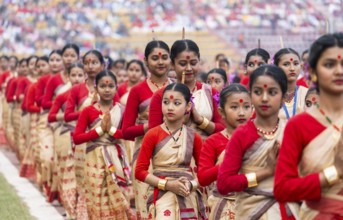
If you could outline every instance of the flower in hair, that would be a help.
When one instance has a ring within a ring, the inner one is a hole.
[[[213,98],[215,101],[218,107],[219,105],[220,95],[217,91],[213,96]]]

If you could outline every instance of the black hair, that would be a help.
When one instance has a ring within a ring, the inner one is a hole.
[[[256,48],[254,49],[249,51],[246,56],[244,64],[247,65],[249,60],[251,56],[260,56],[265,63],[268,63],[269,58],[270,60],[270,54],[264,49],[260,48]]]
[[[217,53],[219,54],[216,54],[215,59],[215,61],[218,61],[221,56],[225,57],[226,58],[225,54],[221,53]]]
[[[301,56],[302,57],[307,53],[309,53],[309,49],[305,49],[307,50],[304,50]]]
[[[112,71],[108,70],[104,70],[100,72],[96,75],[95,80],[95,85],[97,86],[101,78],[106,77],[104,76],[108,76],[111,77],[114,81],[116,86],[117,84],[117,79],[115,75],[114,75]]]
[[[217,73],[217,74],[221,75],[222,79],[223,77],[224,83],[225,85],[227,82],[227,77],[226,73],[223,69],[219,68],[215,68],[211,70],[207,73],[207,77],[206,77],[207,79],[209,75],[213,73]]]
[[[230,66],[230,63],[228,59],[227,58],[223,58],[218,60],[220,66],[221,63],[226,63],[227,66]]]
[[[38,61],[42,60],[48,63],[49,63],[49,58],[46,56],[40,56],[42,57],[38,57],[36,61],[36,66],[38,62]]]
[[[305,101],[309,95],[312,94],[318,94],[317,88],[313,87],[312,87],[309,89],[308,90],[305,96]]]
[[[200,51],[198,46],[194,41],[187,39],[183,40],[179,40],[175,41],[173,45],[172,45],[170,57],[173,64],[177,55],[185,51],[187,51],[194,52],[199,59],[200,59]]]
[[[181,83],[174,83],[170,84],[164,89],[162,97],[164,96],[165,92],[170,91],[176,91],[181,93],[185,99],[187,104],[189,102],[190,102],[191,97],[191,93],[188,87],[185,85]]]
[[[274,65],[278,66],[279,63],[282,56],[286,54],[295,54],[299,59],[300,61],[300,57],[298,53],[298,52],[291,48],[282,48],[284,49],[280,49],[274,56]]]
[[[34,55],[31,55],[31,56],[27,58],[27,62],[29,63],[31,59],[35,59],[34,58],[37,60],[38,60],[38,56]]]
[[[113,59],[109,56],[104,56],[105,64],[107,66],[105,66],[107,70],[110,70],[112,68],[113,64]]]
[[[15,56],[13,55],[9,57],[9,60],[13,58],[14,60],[15,58],[15,67],[17,67],[18,63],[18,58]]]
[[[7,59],[5,60],[9,61],[9,57],[6,55],[2,55],[0,58],[1,59]]]
[[[144,54],[146,61],[148,58],[148,57],[152,51],[156,48],[161,48],[165,50],[170,54],[170,50],[168,45],[163,41],[158,40],[155,40],[151,41],[146,45]]]
[[[128,70],[130,65],[133,63],[135,63],[139,65],[141,69],[144,76],[147,77],[147,73],[143,62],[139,60],[135,59],[131,60],[128,64],[127,63],[126,70]]]
[[[28,59],[27,58],[24,58],[20,59],[18,63],[20,64],[18,65],[20,65],[25,62],[27,66],[28,64]]]
[[[57,54],[61,56],[62,58],[62,51],[60,50],[52,50],[50,54],[49,53],[49,58],[54,54],[56,53]]]
[[[245,93],[249,95],[249,92],[246,87],[238,83],[234,83],[224,88],[223,89],[220,93],[219,100],[219,104],[222,109],[224,109],[226,101],[227,101],[227,97],[234,93]]]
[[[77,67],[78,68],[83,69],[84,67],[84,65],[83,64],[79,62],[74,62],[76,63],[72,63],[70,66],[69,68],[68,66],[67,72],[69,76],[70,74],[72,69]]]
[[[92,54],[96,56],[101,64],[104,65],[105,63],[103,55],[97,50],[91,50],[89,51],[85,54],[84,55],[82,60],[84,64],[86,60],[85,61],[86,56],[89,56],[87,55]]]
[[[124,65],[124,68],[126,68],[126,60],[122,58],[121,58],[119,59],[118,59],[113,62],[113,66],[112,67],[116,66],[119,62],[120,63]]]
[[[69,43],[65,45],[62,50],[62,54],[64,54],[67,49],[73,49],[77,55],[78,59],[80,55],[80,51],[79,48],[76,44],[70,43]]]
[[[250,91],[252,91],[252,87],[253,85],[256,81],[258,77],[264,75],[268,76],[272,78],[278,83],[280,87],[282,92],[282,96],[284,97],[287,91],[287,77],[283,70],[279,67],[274,65],[264,65],[257,68],[257,69],[253,71],[252,75],[250,76],[250,80],[249,85]]]

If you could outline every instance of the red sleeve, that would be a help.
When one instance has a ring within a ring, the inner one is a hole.
[[[73,121],[78,119],[80,114],[80,112],[75,110],[77,109],[76,108],[78,100],[78,96],[77,94],[79,90],[79,85],[72,87],[66,103],[66,106],[64,114],[64,120],[67,122]]]
[[[216,101],[213,97],[213,95],[217,93],[217,91],[213,89],[212,90],[212,95],[213,111],[213,116],[212,121],[214,122],[215,126],[214,132],[212,133],[216,133],[225,129],[225,125],[224,121],[223,121],[221,116],[218,111],[218,107]]]
[[[29,80],[25,77],[21,77],[19,81],[18,79],[18,85],[16,90],[15,95],[17,99],[18,102],[19,100],[20,95],[24,94],[25,89],[27,85],[27,80]]]
[[[198,167],[199,163],[199,160],[202,147],[202,140],[201,136],[197,133],[195,133],[193,148],[193,157],[195,161],[195,163]]]
[[[127,87],[128,85],[126,81],[125,83],[121,84],[118,88],[118,92],[117,92],[120,99],[127,91]]]
[[[37,86],[37,84],[32,84],[28,89],[27,97],[26,108],[28,112],[33,113],[39,113],[40,111],[40,107],[38,107],[35,103],[35,94]]]
[[[63,103],[63,95],[65,94],[61,94],[56,97],[56,98],[53,102],[52,106],[49,111],[48,118],[48,122],[55,122],[57,121],[56,117],[58,113],[60,108],[62,107]]]
[[[41,106],[42,101],[44,93],[44,92],[46,85],[44,81],[44,78],[49,76],[42,76],[37,82],[37,86],[35,96],[35,100],[38,106]]]
[[[134,140],[135,137],[143,136],[144,134],[144,126],[145,125],[141,124],[136,125],[136,120],[138,116],[139,106],[140,102],[139,98],[139,94],[137,93],[136,92],[135,88],[132,88],[129,94],[127,101],[123,118],[123,125],[122,123],[123,135],[124,139],[130,140]]]
[[[6,98],[8,103],[11,102],[15,101],[14,100],[14,97],[17,85],[17,79],[14,79],[10,82],[12,83],[9,83],[8,93],[6,94]]]
[[[297,79],[296,85],[306,87],[304,88],[309,88],[309,87],[306,82],[305,79],[305,77],[300,78],[298,81]]]
[[[207,139],[206,139],[203,145],[200,155],[199,165],[198,172],[197,174],[199,183],[203,186],[207,186],[211,184],[213,182],[217,180],[218,171],[219,169],[219,165],[216,165],[219,156],[225,148],[224,149],[220,149],[222,145],[222,141],[221,140],[219,144],[217,141],[219,141],[219,137],[220,133],[217,133],[212,135]],[[227,143],[229,141],[225,138]]]
[[[159,132],[161,135],[162,129],[159,128],[161,127],[157,127],[157,128],[149,130],[145,135],[143,139],[141,148],[137,159],[135,171],[135,178],[143,182],[144,182],[146,177],[149,173],[148,171],[153,152],[155,147],[158,142],[159,138]],[[164,131],[163,134],[167,135]]]
[[[53,98],[55,89],[56,89],[56,82],[55,77],[51,77],[48,82],[42,99],[42,108],[45,109],[50,109],[52,105]]]
[[[317,200],[321,198],[321,193],[319,173],[315,173],[302,177],[299,176],[298,169],[298,165],[302,155],[305,146],[322,131],[325,129],[322,125],[317,122],[313,117],[305,113],[296,116],[289,120],[286,126],[276,167],[275,176],[274,194],[276,199],[281,202],[289,202],[305,200]],[[307,139],[305,136],[306,134],[311,134]]]
[[[152,97],[152,99],[150,105],[149,112],[148,125],[149,129],[153,128],[163,123],[162,103],[162,99],[163,89],[165,88],[159,89],[161,90],[156,91]]]
[[[90,123],[90,114],[93,114],[91,107],[90,105],[90,107],[86,107],[81,113],[74,131],[73,136],[74,143],[77,145],[88,142],[92,140],[97,139],[99,136],[96,131],[95,128],[91,130],[87,131],[87,128]],[[96,114],[95,111],[94,114]]]

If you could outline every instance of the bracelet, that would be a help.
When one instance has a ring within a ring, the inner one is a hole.
[[[325,178],[330,186],[338,182],[339,178],[337,170],[334,165],[324,169],[323,171]]]
[[[256,177],[256,173],[249,173],[244,175],[246,176],[248,183],[248,188],[254,187],[258,185]]]
[[[190,181],[191,185],[191,190],[190,191],[192,192],[196,190],[197,190],[199,185],[198,186],[198,181],[195,179]]]
[[[118,129],[112,126],[108,132],[112,137],[116,132],[117,130]]]
[[[160,179],[158,182],[158,187],[157,185],[158,189],[166,191],[164,190],[166,190],[165,187],[166,189],[167,180],[165,179]]]
[[[203,130],[207,128],[210,122],[206,117],[203,117],[203,122],[197,127]]]
[[[95,130],[98,135],[101,136],[105,133],[104,132],[101,127],[102,126],[98,126],[98,128],[97,126]]]

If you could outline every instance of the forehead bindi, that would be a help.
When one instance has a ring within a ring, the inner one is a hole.
[[[314,97],[312,97],[312,102],[315,102],[316,100],[316,98]]]
[[[265,84],[262,86],[266,89],[269,87],[267,86],[269,85]]]
[[[244,100],[243,99],[239,99],[239,102],[242,103],[243,103]]]
[[[339,54],[338,53],[337,57],[340,61],[341,58],[341,55]]]

